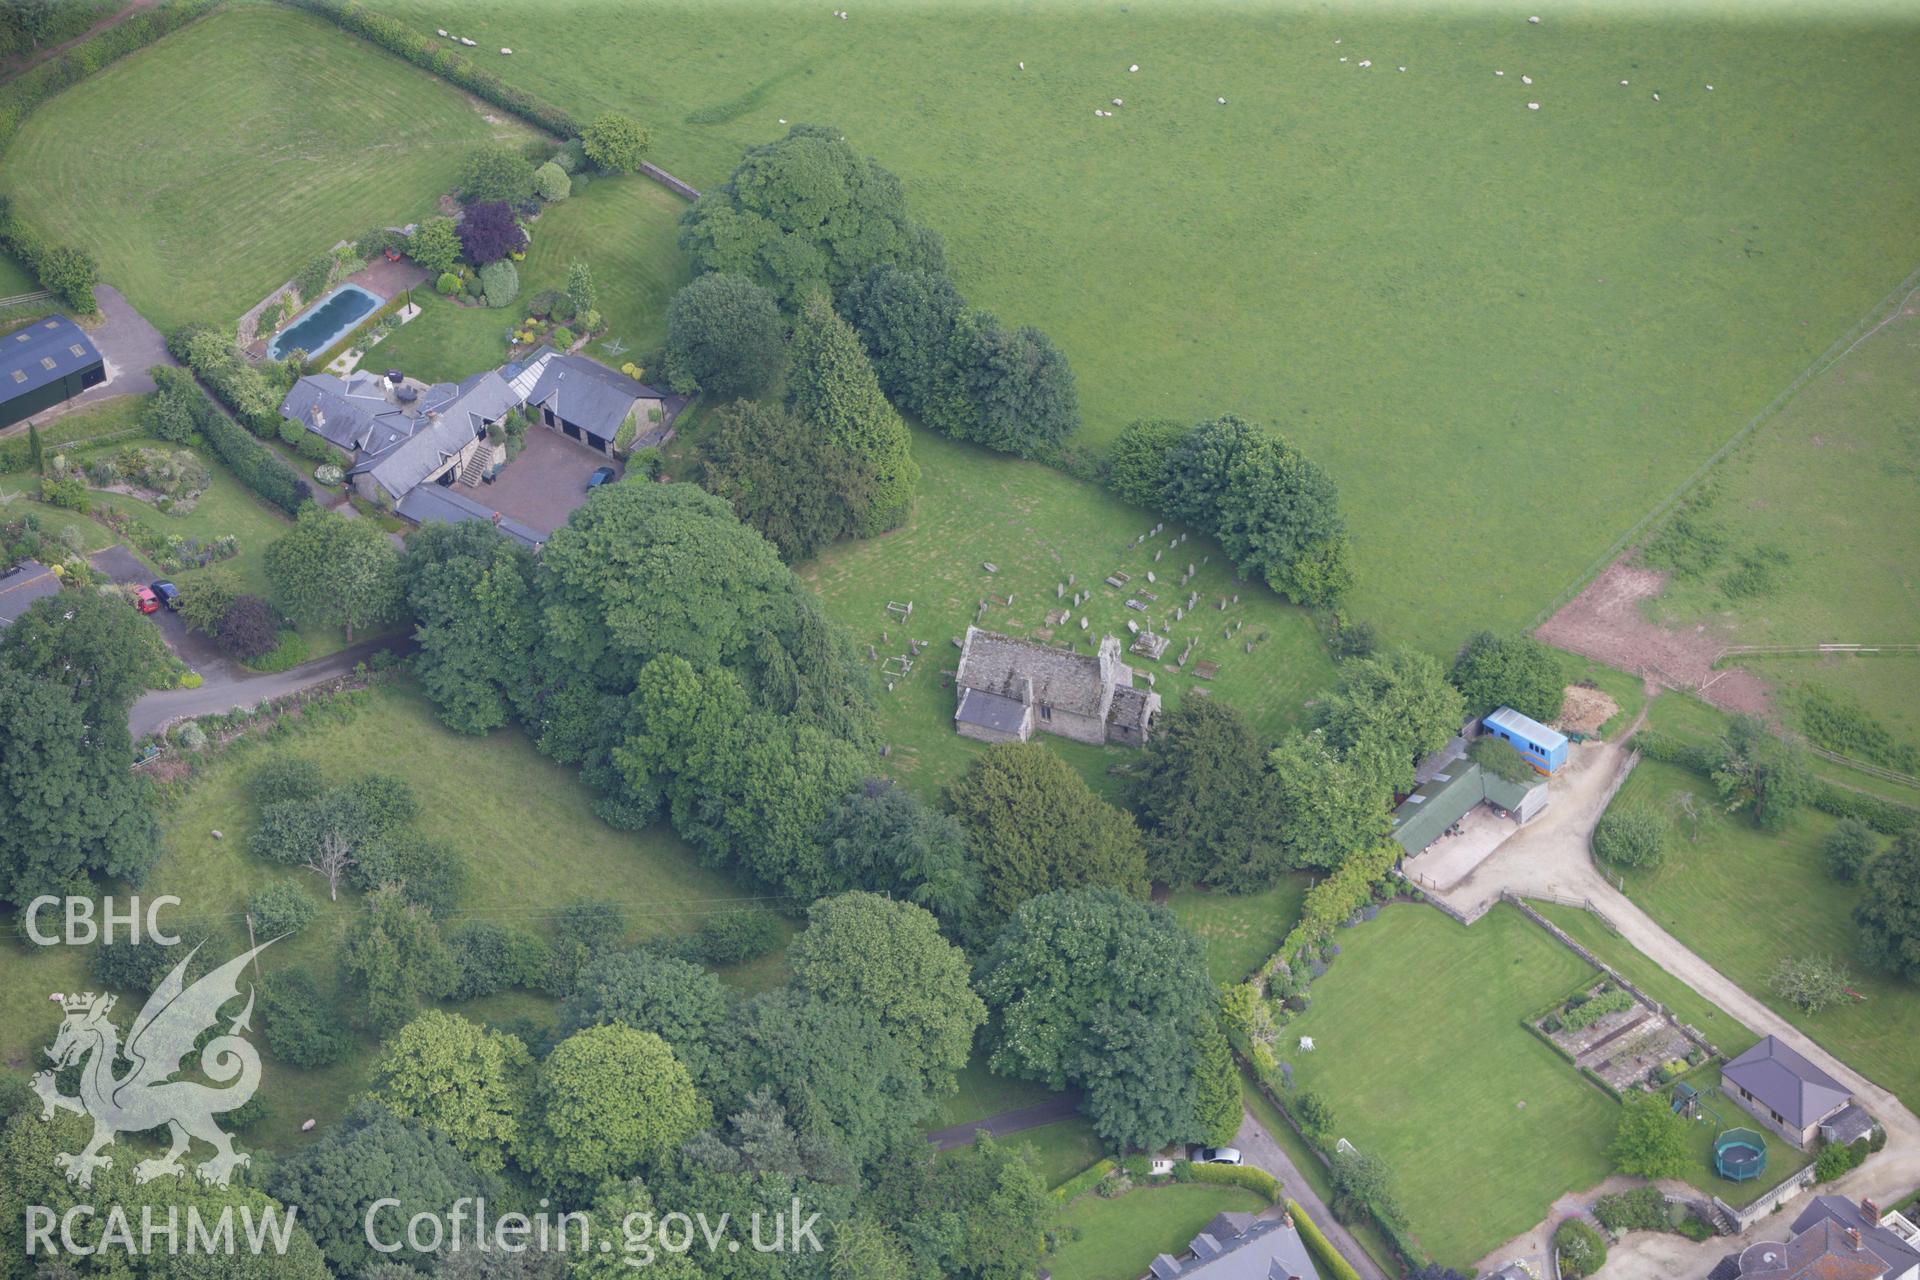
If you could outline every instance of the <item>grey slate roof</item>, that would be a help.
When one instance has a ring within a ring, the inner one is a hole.
[[[637,400],[664,400],[663,393],[584,356],[560,353],[544,346],[523,361],[501,370],[525,404],[552,409],[556,415],[607,440],[613,440]]]
[[[1108,719],[1111,724],[1139,731],[1146,727],[1157,702],[1156,697],[1145,691],[1128,686],[1121,686],[1114,690]]]
[[[324,373],[299,378],[282,401],[281,415],[307,427],[338,447],[355,455],[350,474],[368,474],[395,499],[404,496],[492,423],[517,406],[519,399],[499,370],[484,370],[459,383],[412,384],[414,399],[399,400],[384,375],[359,370],[344,378]]]
[[[24,560],[0,573],[0,626],[6,625],[17,619],[37,600],[61,591],[61,580],[45,566],[34,560]]]
[[[1018,734],[1023,728],[1027,712],[1026,706],[1016,700],[980,690],[963,688],[960,693],[959,703],[955,717],[956,721],[1010,734]]]
[[[537,549],[545,541],[539,533],[523,523],[500,514],[465,496],[438,484],[423,484],[412,489],[394,507],[396,513],[417,525],[437,521],[453,524],[477,521],[491,523],[504,534],[532,549]]]
[[[969,627],[954,680],[958,687],[989,692],[1011,700],[1049,706],[1059,711],[1104,719],[1111,703],[1111,685],[1103,677],[1099,658]]]
[[[1843,1230],[1850,1229],[1859,1233],[1863,1245],[1884,1263],[1889,1275],[1902,1276],[1911,1268],[1920,1267],[1920,1251],[1890,1230],[1870,1222],[1857,1203],[1845,1197],[1834,1195],[1823,1195],[1815,1198],[1792,1226],[1796,1235],[1811,1229],[1820,1222],[1831,1222]]]
[[[64,378],[69,374],[100,362],[101,356],[84,331],[68,317],[57,314],[24,326],[0,338],[0,401],[8,400]]]
[[[282,400],[281,416],[300,423],[348,453],[382,454],[413,434],[414,424],[408,414],[388,397],[384,378],[371,373],[357,372],[343,379],[328,372],[300,377]]]
[[[1857,1104],[1850,1104],[1830,1119],[1821,1123],[1821,1133],[1828,1141],[1843,1144],[1848,1144],[1870,1136],[1875,1124],[1870,1115]]]
[[[411,436],[387,451],[352,468],[352,474],[370,474],[379,486],[396,499],[406,494],[446,463],[475,438],[477,433],[467,414],[456,412],[428,418]]]
[[[1740,1277],[1763,1277],[1767,1280],[1880,1280],[1889,1273],[1886,1263],[1857,1236],[1850,1236],[1838,1222],[1828,1218],[1817,1218],[1802,1232],[1798,1232],[1786,1243],[1762,1241],[1748,1247],[1740,1254]]]
[[[1302,1239],[1290,1218],[1259,1220],[1248,1214],[1222,1213],[1188,1244],[1191,1256],[1180,1260],[1163,1253],[1154,1260],[1149,1273],[1157,1280],[1296,1280],[1321,1280]]]
[[[1797,1129],[1819,1120],[1850,1101],[1850,1090],[1779,1039],[1771,1035],[1724,1066],[1722,1077],[1739,1085],[1760,1102],[1784,1118],[1785,1123]]]

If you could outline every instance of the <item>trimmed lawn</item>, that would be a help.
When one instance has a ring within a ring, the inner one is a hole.
[[[570,265],[585,261],[593,270],[600,308],[609,328],[605,338],[586,347],[583,353],[615,368],[624,361],[640,359],[664,341],[666,304],[689,276],[688,263],[675,244],[677,220],[687,203],[654,182],[637,177],[593,178],[570,199],[548,207],[534,224],[527,260],[519,265],[521,289],[512,307],[460,306],[425,287],[414,294],[424,313],[390,333],[364,360],[369,367],[397,367],[425,381],[458,381],[480,370],[497,366],[506,357],[508,329],[527,316],[526,304],[533,294],[549,288],[564,290]],[[622,353],[607,350],[608,342],[625,347]]]
[[[277,5],[239,6],[194,23],[59,94],[32,115],[7,153],[8,192],[20,214],[62,239],[88,246],[103,272],[163,332],[195,319],[226,325],[330,246],[375,226],[399,225],[434,212],[438,196],[452,187],[465,149],[493,139],[514,144],[531,136],[527,127],[322,21]]]
[[[256,815],[244,792],[250,773],[271,750],[312,759],[336,782],[376,768],[410,783],[421,805],[419,829],[464,851],[470,873],[464,895],[451,920],[484,919],[548,934],[556,911],[585,896],[615,899],[626,908],[630,940],[695,928],[709,913],[737,906],[744,892],[698,863],[665,827],[630,833],[606,826],[591,814],[592,796],[573,771],[539,755],[521,734],[507,730],[474,739],[442,729],[423,698],[404,682],[378,685],[351,719],[324,718],[272,747],[245,741],[210,767],[163,817],[165,854],[140,891],[149,896],[171,893],[182,899],[181,915],[224,916],[236,922],[245,900],[270,880],[292,879],[321,902],[321,917],[302,934],[274,947],[261,958],[265,970],[294,965],[312,971],[323,992],[340,999],[337,934],[359,906],[359,893],[344,888],[339,902],[327,902],[323,882],[308,872],[271,867],[245,852]],[[324,1071],[300,1072],[267,1055],[262,1096],[275,1110],[246,1136],[251,1146],[275,1151],[307,1142],[297,1128],[309,1116],[326,1121],[342,1113],[351,1095],[364,1087],[377,1045],[362,1034],[351,1057]],[[0,952],[0,1060],[22,1065],[53,1032],[45,1003],[48,990],[85,989],[83,950],[57,946],[29,955],[14,947]],[[478,1003],[474,1012],[507,1022],[522,1016],[550,1025],[554,1001],[517,991]],[[744,986],[763,986],[778,965],[751,966]],[[230,922],[228,944],[244,946],[244,927]]]
[[[1315,1090],[1331,1104],[1339,1136],[1386,1162],[1416,1238],[1437,1261],[1461,1269],[1541,1219],[1556,1196],[1597,1185],[1611,1170],[1604,1152],[1617,1123],[1617,1105],[1523,1027],[1520,1020],[1571,989],[1591,968],[1518,913],[1502,904],[1468,929],[1429,907],[1389,905],[1376,921],[1337,934],[1343,952],[1313,987],[1311,1008],[1285,1025],[1281,1044],[1293,1066],[1295,1088]],[[1314,1037],[1313,1052],[1291,1051],[1300,1036]]]
[[[1820,865],[1817,848],[1835,820],[1808,808],[1797,812],[1779,834],[1759,830],[1742,815],[1725,815],[1710,781],[1674,766],[1642,761],[1621,791],[1621,801],[1652,805],[1673,814],[1678,838],[1664,865],[1656,871],[1623,871],[1626,890],[1655,921],[1727,976],[1858,1071],[1913,1105],[1920,1105],[1920,990],[1866,968],[1855,958],[1856,930],[1850,914],[1862,890],[1829,877]],[[1850,963],[1854,988],[1867,998],[1808,1016],[1770,993],[1768,977],[1783,957],[1827,953]],[[1682,808],[1688,804],[1703,817],[1696,823]]]
[[[1049,1188],[1059,1185],[1108,1154],[1105,1143],[1096,1134],[1090,1121],[1079,1117],[1032,1129],[1001,1139],[1002,1145],[1023,1150]]]
[[[957,1075],[957,1092],[941,1100],[939,1109],[926,1125],[930,1129],[942,1128],[988,1118],[1006,1111],[1037,1105],[1054,1096],[1043,1084],[997,1075],[988,1068],[985,1049],[976,1048],[966,1067]]]
[[[1088,1194],[1061,1209],[1055,1226],[1065,1243],[1042,1261],[1055,1280],[1137,1280],[1160,1253],[1183,1254],[1189,1241],[1219,1212],[1259,1212],[1266,1208],[1257,1194],[1240,1188],[1193,1183],[1142,1187],[1114,1200]]]
[[[691,277],[688,262],[677,246],[678,219],[689,206],[682,198],[649,179],[636,176],[594,177],[566,201],[548,207],[534,224],[527,258],[519,267],[521,282],[520,303],[543,289],[565,290],[570,265],[585,261],[593,271],[599,309],[608,327],[606,337],[587,346],[585,353],[616,368],[624,361],[638,361],[666,340],[666,308],[674,293]],[[608,341],[628,348],[619,355],[605,350]]]
[[[1696,1169],[1687,1175],[1687,1181],[1700,1191],[1740,1208],[1750,1205],[1792,1175],[1815,1161],[1815,1154],[1797,1149],[1756,1122],[1752,1116],[1719,1092],[1719,1069],[1717,1065],[1692,1074],[1689,1079],[1706,1097],[1701,1117],[1690,1127],[1690,1150]],[[1720,1134],[1732,1128],[1743,1128],[1763,1136],[1767,1159],[1761,1176],[1740,1183],[1724,1178],[1714,1171],[1713,1148]]]
[[[1531,26],[1520,12],[1468,6],[913,5],[869,5],[844,22],[801,0],[757,4],[750,24],[733,7],[664,0],[645,9],[644,40],[674,53],[633,75],[634,15],[621,5],[574,7],[563,26],[524,0],[469,0],[460,22],[483,47],[514,47],[495,70],[586,119],[604,107],[628,111],[655,131],[654,160],[700,187],[723,181],[744,148],[785,134],[781,121],[828,123],[901,176],[912,210],[947,238],[956,279],[974,303],[1048,331],[1074,362],[1092,447],[1140,416],[1238,413],[1286,431],[1335,475],[1354,519],[1360,576],[1351,611],[1397,638],[1449,653],[1475,626],[1520,626],[1920,262],[1920,134],[1885,122],[1920,117],[1920,81],[1912,75],[1913,15],[1890,5],[1749,7],[1572,5]],[[429,0],[389,0],[379,7],[429,31],[447,19]],[[1505,537],[1458,536],[1497,488]]]
[[[881,659],[905,652],[909,637],[927,642],[913,670],[890,692],[879,682],[879,725],[893,748],[888,771],[926,794],[957,777],[982,745],[962,738],[953,729],[954,693],[944,674],[957,663],[956,642],[989,596],[1013,600],[1012,607],[989,603],[978,625],[1021,637],[1070,639],[1086,654],[1104,633],[1129,639],[1128,620],[1173,623],[1171,645],[1162,661],[1129,656],[1142,685],[1152,672],[1168,710],[1198,689],[1231,703],[1270,737],[1303,722],[1311,698],[1334,680],[1330,661],[1306,611],[1287,604],[1263,586],[1239,582],[1212,542],[1196,536],[1174,550],[1167,547],[1180,528],[1168,523],[1161,536],[1135,548],[1132,540],[1159,521],[1099,488],[1038,464],[1017,461],[915,430],[912,451],[924,474],[910,523],[881,537],[837,545],[797,570],[836,620],[849,627],[862,654],[870,644]],[[1117,797],[1122,783],[1109,772],[1138,758],[1132,748],[1084,746],[1044,733],[1037,737],[1072,763],[1106,796]],[[1048,627],[1045,615],[1071,603],[1055,594],[1071,573],[1092,598],[1064,624]],[[912,620],[904,625],[885,608],[890,601],[913,602]],[[1220,663],[1218,678],[1206,682],[1191,673],[1202,659]],[[1189,638],[1197,644],[1184,674],[1172,668]],[[1146,613],[1126,608],[1145,591],[1159,595]],[[1180,623],[1172,619],[1192,591],[1200,605]],[[1132,576],[1118,591],[1102,581],[1117,570]],[[1177,584],[1189,562],[1198,570],[1187,589]],[[1236,593],[1241,601],[1222,612],[1217,605]],[[1227,640],[1222,627],[1240,624],[1245,627]],[[1082,615],[1093,620],[1089,631],[1078,629]],[[1243,646],[1263,636],[1249,655]]]
[[[1200,937],[1207,949],[1209,973],[1215,983],[1239,983],[1270,956],[1296,922],[1311,879],[1304,874],[1290,874],[1274,886],[1258,893],[1239,895],[1189,888],[1173,892],[1167,903],[1183,927]]]
[[[414,290],[414,300],[423,311],[410,322],[396,327],[362,358],[366,368],[401,368],[407,375],[428,382],[458,382],[479,371],[497,366],[506,358],[506,331],[520,313],[511,308],[495,309],[481,305],[463,306],[435,293],[428,287]]]

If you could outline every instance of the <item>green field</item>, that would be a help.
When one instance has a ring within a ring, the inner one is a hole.
[[[1790,556],[1772,592],[1755,598],[1730,599],[1723,586],[1730,562],[1693,579],[1671,581],[1655,607],[1675,626],[1711,625],[1735,644],[1920,643],[1920,520],[1891,517],[1920,510],[1920,313],[1908,308],[1811,384],[1715,473],[1704,518],[1723,531],[1730,549],[1724,560],[1763,547],[1778,547]],[[1782,718],[1796,722],[1796,690],[1809,684],[1849,692],[1906,743],[1920,745],[1920,655],[1875,657],[1769,658],[1752,666],[1779,689]]]
[[[901,176],[915,212],[947,236],[955,273],[970,297],[1014,323],[1040,324],[1073,359],[1093,444],[1142,414],[1200,417],[1230,410],[1280,426],[1330,467],[1347,497],[1360,549],[1355,613],[1441,652],[1478,625],[1521,625],[1920,261],[1920,134],[1885,127],[1920,115],[1911,9],[1773,2],[1737,16],[1717,7],[1575,3],[1530,26],[1523,12],[1477,5],[1191,6],[1110,1],[1066,7],[874,3],[841,22],[811,2],[736,5],[571,3],[475,0],[460,9],[461,34],[516,51],[495,70],[581,116],[620,107],[656,131],[655,159],[697,186],[723,180],[743,147],[782,135],[780,120],[831,123]],[[1487,508],[1495,491],[1508,537],[1462,537],[1446,523]],[[426,0],[388,0],[379,7],[431,31],[448,17]],[[641,30],[648,45],[673,51],[633,75],[632,42]]]
[[[1339,1136],[1385,1161],[1419,1243],[1440,1263],[1465,1269],[1497,1245],[1540,1221],[1557,1195],[1592,1187],[1611,1171],[1604,1152],[1616,1124],[1617,1105],[1523,1027],[1520,1021],[1567,991],[1592,969],[1518,913],[1502,904],[1468,930],[1429,907],[1397,904],[1370,924],[1338,933],[1343,952],[1313,988],[1311,1009],[1285,1025],[1282,1043],[1297,1089],[1314,1089],[1332,1104]],[[1314,1037],[1313,1052],[1292,1051],[1298,1036]]]
[[[1210,975],[1216,983],[1238,983],[1271,956],[1296,922],[1310,881],[1306,874],[1291,874],[1270,888],[1257,893],[1237,895],[1191,888],[1174,891],[1167,902],[1182,926],[1199,937],[1206,948]]]
[[[326,248],[375,226],[400,225],[433,211],[437,197],[452,186],[465,149],[490,139],[520,140],[530,132],[510,116],[490,124],[479,105],[440,81],[313,18],[272,5],[237,7],[188,26],[63,92],[32,115],[7,153],[5,190],[22,216],[95,253],[104,277],[163,331],[194,319],[228,324]]]
[[[1657,922],[1713,966],[1854,1068],[1912,1105],[1920,1105],[1920,988],[1888,979],[1853,960],[1856,935],[1851,915],[1860,887],[1832,880],[1820,866],[1817,847],[1835,820],[1812,810],[1799,810],[1781,833],[1762,832],[1741,815],[1722,814],[1710,781],[1674,766],[1643,761],[1622,789],[1619,800],[1658,806],[1675,815],[1679,839],[1663,867],[1653,872],[1623,872],[1626,892]],[[1855,989],[1867,999],[1808,1016],[1771,994],[1767,979],[1782,957],[1830,954],[1852,963]],[[1682,808],[1685,797],[1704,818],[1696,824]]]
[[[1113,1200],[1089,1194],[1061,1209],[1056,1226],[1065,1243],[1042,1261],[1055,1280],[1137,1280],[1160,1252],[1182,1255],[1189,1241],[1219,1212],[1258,1212],[1266,1207],[1255,1193],[1239,1188],[1201,1184],[1177,1184],[1141,1188]]]
[[[38,291],[40,287],[37,281],[18,261],[8,254],[0,253],[0,298]]]
[[[638,358],[664,341],[666,304],[687,276],[687,263],[673,243],[685,202],[649,179],[629,177],[593,180],[579,187],[580,194],[546,209],[534,225],[527,260],[519,266],[521,286],[517,303],[504,309],[458,305],[423,288],[415,293],[424,314],[397,328],[377,346],[367,363],[398,367],[426,381],[457,381],[479,370],[498,365],[506,356],[506,329],[526,317],[525,303],[543,289],[565,289],[570,264],[585,261],[592,269],[607,332],[603,340],[586,347],[586,354],[614,366]],[[627,350],[616,355],[605,343],[618,343]]]
[[[952,671],[959,653],[954,645],[989,594],[1014,601],[1011,607],[989,604],[979,625],[1023,637],[1072,639],[1085,654],[1104,632],[1129,640],[1128,619],[1173,623],[1171,646],[1161,661],[1129,657],[1141,680],[1152,671],[1168,710],[1199,688],[1232,704],[1273,736],[1305,719],[1307,701],[1332,683],[1332,666],[1308,615],[1258,585],[1238,583],[1218,549],[1199,536],[1169,551],[1177,525],[1137,548],[1129,544],[1157,522],[1098,488],[1037,464],[1019,462],[916,430],[912,451],[923,472],[919,499],[908,525],[882,537],[835,546],[798,570],[838,621],[850,628],[863,656],[871,643],[881,659],[906,652],[909,637],[928,643],[914,669],[889,692],[880,683],[880,730],[893,748],[888,771],[925,791],[957,777],[980,744],[960,738],[953,729],[954,693],[942,671]],[[1044,740],[1111,795],[1118,786],[1106,771],[1136,758],[1132,749],[1088,747],[1045,735]],[[1094,596],[1063,625],[1047,627],[1046,614],[1069,604],[1054,593],[1071,573]],[[1174,624],[1172,614],[1192,590],[1199,593],[1199,610]],[[1124,602],[1144,590],[1159,594],[1148,613],[1130,610]],[[889,601],[914,604],[911,624],[903,625],[885,610]],[[1218,678],[1204,682],[1192,673],[1198,660],[1219,662]],[[1172,668],[1190,636],[1198,642],[1185,674]],[[1116,570],[1132,575],[1123,591],[1102,584]],[[1185,590],[1177,582],[1189,562],[1198,572]],[[1241,601],[1222,612],[1217,604],[1237,593]],[[1221,629],[1244,621],[1230,641]],[[1094,625],[1084,633],[1077,625],[1083,613]],[[1264,634],[1250,655],[1243,645]]]
[[[709,913],[736,905],[742,892],[718,874],[698,867],[689,853],[664,827],[637,833],[615,830],[591,816],[591,795],[572,771],[537,754],[521,734],[504,730],[482,738],[459,737],[441,728],[423,699],[403,683],[377,686],[365,707],[348,723],[326,723],[292,738],[285,749],[316,761],[336,781],[376,767],[410,783],[421,805],[420,829],[465,851],[470,879],[454,919],[485,919],[547,933],[556,910],[586,895],[614,899],[626,906],[631,938],[692,929]],[[249,773],[269,748],[245,745],[210,767],[163,818],[165,854],[140,892],[178,895],[182,914],[226,917],[235,946],[245,939],[239,913],[247,897],[271,879],[295,878],[326,908],[312,927],[262,957],[264,967],[299,966],[311,969],[324,992],[337,992],[336,935],[358,905],[359,894],[345,889],[338,904],[326,904],[324,883],[308,872],[281,870],[253,859],[244,849],[255,815],[243,792]],[[21,1068],[55,1028],[45,1009],[47,991],[85,989],[84,950],[60,946],[30,955],[12,947],[0,951],[0,1061]],[[335,1118],[366,1081],[375,1043],[362,1037],[354,1056],[324,1071],[299,1072],[268,1056],[261,1094],[274,1110],[245,1137],[254,1146],[275,1150],[302,1141],[297,1127],[307,1117]],[[524,1016],[550,1023],[554,1004],[545,998],[516,993],[481,1001],[474,1011],[497,1022]],[[759,987],[784,981],[783,962],[776,955],[729,976],[742,985]]]

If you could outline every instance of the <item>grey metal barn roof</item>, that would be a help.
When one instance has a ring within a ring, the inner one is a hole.
[[[453,524],[479,521],[492,524],[504,534],[532,549],[536,549],[545,541],[538,532],[518,521],[500,514],[465,496],[440,485],[426,484],[414,488],[395,505],[394,512],[416,524],[438,521]]]
[[[61,579],[37,561],[25,560],[0,572],[0,627],[18,619],[36,600],[58,593],[61,589]]]
[[[0,401],[5,401],[55,382],[101,361],[101,356],[83,330],[66,316],[57,315],[36,321],[0,338]]]
[[[542,347],[518,365],[509,365],[500,370],[526,404],[545,407],[571,423],[611,441],[638,399],[664,400],[663,393],[585,357]]]
[[[1738,1084],[1762,1104],[1779,1114],[1787,1124],[1799,1130],[1850,1101],[1850,1090],[1779,1039],[1770,1035],[1723,1067],[1722,1078]]]

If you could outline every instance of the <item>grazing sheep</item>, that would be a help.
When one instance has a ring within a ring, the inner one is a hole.
[[[1224,97],[1220,97],[1216,100],[1219,104],[1224,105],[1227,103],[1227,99]]]
[[[1337,60],[1341,63],[1345,63],[1349,60],[1347,56],[1342,56]]]
[[[1131,64],[1127,70],[1131,73],[1137,72],[1139,69],[1139,64]]]
[[[1537,111],[1540,107],[1539,102],[1529,102],[1527,105],[1528,109]]]
[[[1533,82],[1530,76],[1524,75],[1521,78],[1524,85],[1531,85]]]
[[[1020,70],[1024,71],[1024,61],[1020,61],[1017,65]]]
[[[1654,101],[1659,102],[1660,100],[1660,96],[1658,92],[1654,92],[1651,96]]]
[[[1714,87],[1712,84],[1706,84],[1704,88],[1708,91],[1713,91]]]
[[[1117,97],[1111,100],[1113,106],[1123,106],[1123,100]]]
[[[1398,72],[1404,73],[1409,69],[1403,65],[1398,67]]]
[[[1357,65],[1362,68],[1370,68],[1372,64],[1370,60],[1362,60]]]
[[[1542,21],[1539,16],[1530,16],[1527,21],[1531,24],[1538,24]]]
[[[437,29],[437,35],[442,38],[448,37],[448,33],[446,29]]]
[[[1629,85],[1629,80],[1623,79],[1619,82],[1622,87]]]
[[[513,51],[510,47],[502,47],[499,52],[503,55],[511,55]]]

